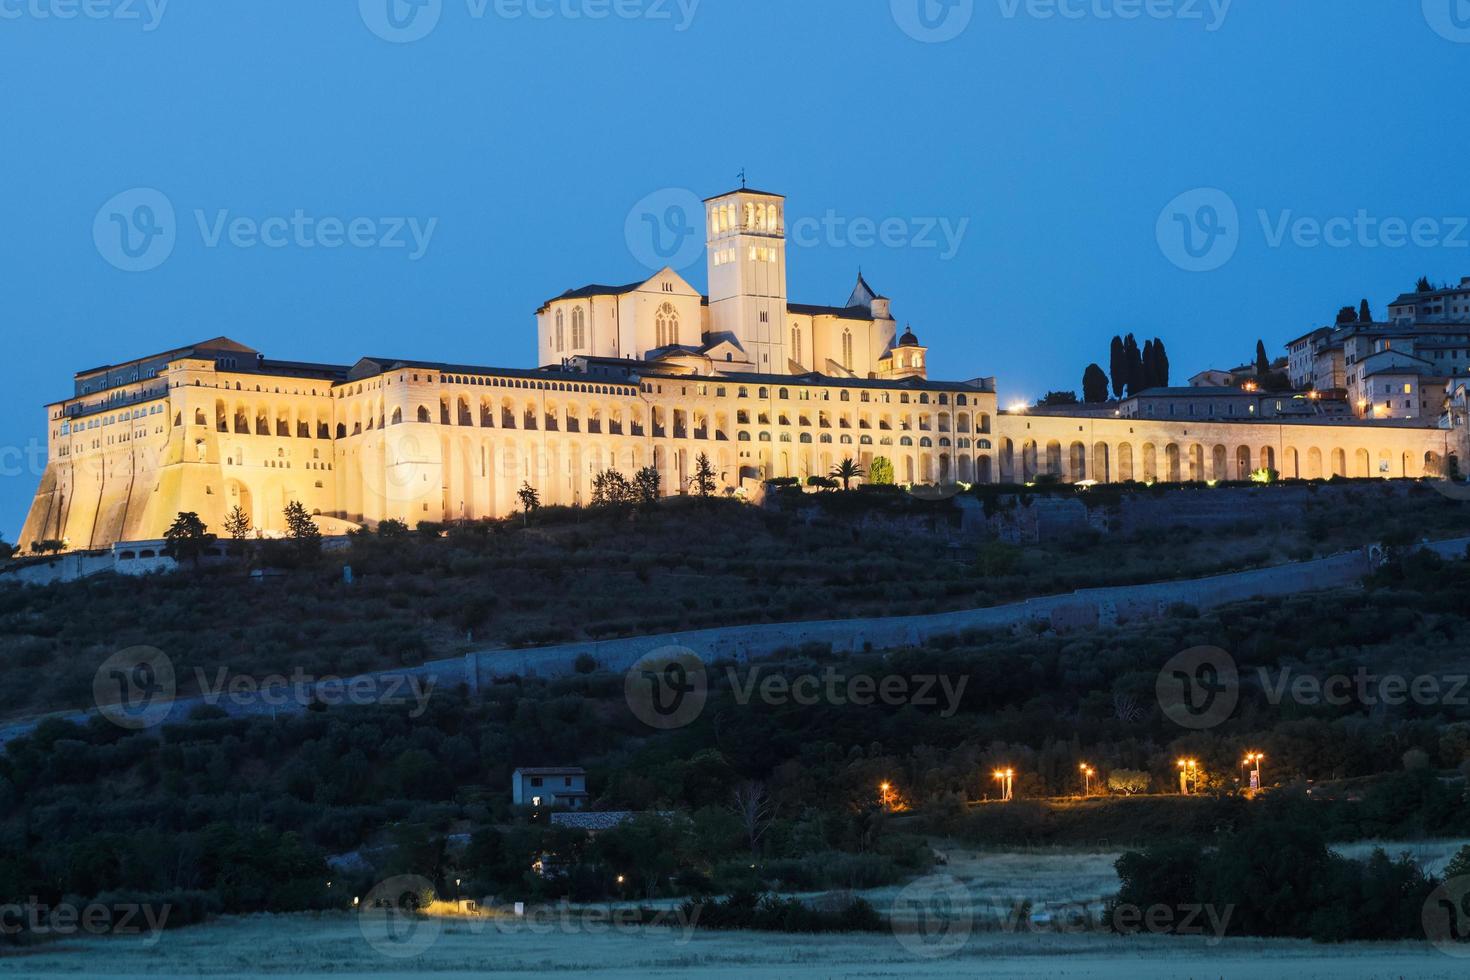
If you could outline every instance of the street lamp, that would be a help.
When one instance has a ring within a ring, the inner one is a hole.
[[[1084,796],[1090,795],[1090,781],[1093,775],[1095,775],[1095,770],[1088,764],[1082,763],[1079,768],[1084,778]]]
[[[993,777],[1001,784],[1002,796],[1002,801],[1011,801],[1013,798],[1013,785],[1014,769],[1007,768],[1003,770],[997,770],[993,773]]]
[[[1180,791],[1182,795],[1190,795],[1192,781],[1193,787],[1197,792],[1199,773],[1197,760],[1191,759],[1180,759],[1176,761],[1180,771]]]
[[[455,880],[455,885],[456,911],[457,913],[461,911],[461,906],[460,891],[461,879],[457,877]]]
[[[880,807],[887,809],[889,799],[890,783],[886,782],[881,782],[879,787],[880,791]]]
[[[1257,751],[1247,752],[1242,764],[1250,767],[1250,789],[1253,794],[1261,790],[1261,763],[1264,758],[1264,754]]]

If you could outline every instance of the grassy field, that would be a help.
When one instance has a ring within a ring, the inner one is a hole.
[[[1205,938],[1041,933],[1015,934],[977,932],[953,954],[938,958],[919,957],[890,934],[807,936],[693,932],[655,926],[593,932],[584,927],[495,926],[463,920],[436,920],[408,941],[425,944],[421,952],[402,958],[388,955],[369,942],[354,915],[336,914],[232,918],[163,935],[155,944],[142,939],[73,939],[19,954],[0,951],[0,976],[219,977],[330,975],[337,977],[409,978],[480,974],[508,978],[571,975],[620,980],[654,977],[720,978],[724,980],[849,977],[1130,978],[1220,977],[1231,978],[1289,977],[1298,980],[1364,980],[1389,977],[1462,978],[1466,963],[1421,943],[1317,945],[1302,941],[1230,939],[1213,946]]]

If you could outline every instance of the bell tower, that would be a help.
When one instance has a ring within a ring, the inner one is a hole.
[[[709,328],[712,333],[728,333],[737,339],[749,358],[750,370],[762,373],[785,374],[789,372],[784,327],[787,310],[785,215],[784,196],[743,188],[706,200],[709,301]]]

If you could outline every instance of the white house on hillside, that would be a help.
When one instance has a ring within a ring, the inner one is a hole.
[[[573,809],[585,808],[588,798],[585,782],[586,776],[585,769],[578,767],[543,767],[539,768],[519,768],[514,771],[512,777],[513,804],[543,807],[557,806]]]

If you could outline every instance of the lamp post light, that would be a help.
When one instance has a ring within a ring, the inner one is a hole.
[[[455,896],[456,912],[458,913],[462,911],[461,906],[460,891],[461,879],[456,876],[455,883]]]
[[[993,773],[993,777],[1001,784],[1002,796],[1002,801],[1007,802],[1013,800],[1013,787],[1014,769],[1007,768],[1003,770],[997,770]]]
[[[1090,795],[1090,781],[1096,771],[1088,764],[1082,763],[1079,768],[1084,778],[1084,796]]]
[[[881,782],[879,787],[880,791],[880,807],[886,810],[889,804],[889,799],[890,783],[886,782]]]
[[[1180,771],[1180,789],[1181,795],[1191,795],[1191,783],[1196,792],[1198,787],[1199,770],[1197,760],[1190,759],[1178,759],[1177,764]]]
[[[1250,780],[1250,790],[1253,795],[1261,790],[1261,763],[1264,758],[1264,754],[1257,751],[1247,752],[1242,764],[1251,767],[1249,772]]]

